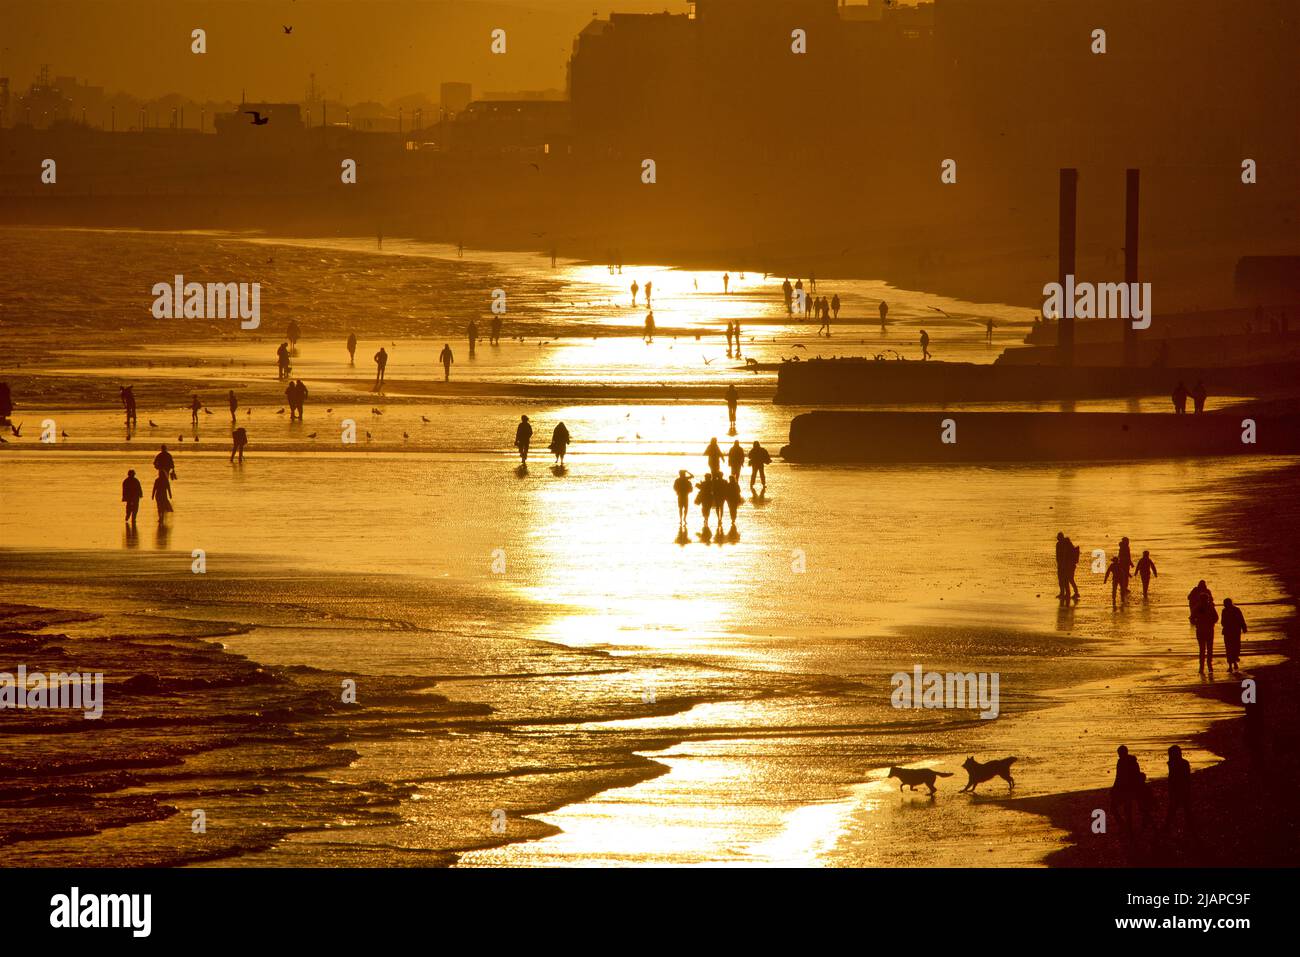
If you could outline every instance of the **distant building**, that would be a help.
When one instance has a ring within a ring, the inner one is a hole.
[[[472,101],[472,87],[471,83],[453,82],[443,82],[440,86],[440,108],[444,115],[453,116],[467,109]]]
[[[502,100],[498,101],[475,101],[451,121],[442,125],[443,148],[454,151],[489,153],[512,152],[550,152],[568,148],[571,138],[571,116],[569,103],[565,101],[539,100]]]

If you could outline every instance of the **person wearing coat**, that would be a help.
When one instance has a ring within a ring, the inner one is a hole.
[[[549,450],[556,456],[556,464],[563,468],[567,447],[570,442],[570,434],[562,421],[554,428]]]

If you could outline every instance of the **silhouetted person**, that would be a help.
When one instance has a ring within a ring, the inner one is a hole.
[[[928,347],[930,338],[925,330],[921,330],[920,335],[920,342],[923,361],[928,360],[931,356]]]
[[[286,337],[290,345],[291,349],[296,349],[296,342],[300,339],[301,331],[299,324],[295,318],[288,323],[286,333]]]
[[[879,305],[879,311],[881,328],[883,332],[886,327],[886,320],[889,308],[887,302],[882,300]]]
[[[644,288],[644,297],[647,308],[651,308],[651,298],[653,282],[648,280]]]
[[[1069,572],[1070,552],[1069,545],[1063,533],[1059,531],[1056,538],[1055,555],[1058,583],[1057,599],[1064,599],[1069,597]]]
[[[630,287],[632,295],[632,306],[636,308],[638,292],[640,287],[637,281],[633,280]]]
[[[693,487],[692,483],[693,475],[685,470],[679,470],[679,475],[673,484],[673,488],[676,493],[679,517],[679,527],[685,527],[688,519],[690,493]]]
[[[704,453],[706,457],[711,475],[721,475],[721,463],[724,457],[716,438],[711,439]]]
[[[556,463],[562,468],[564,464],[564,459],[570,439],[569,431],[562,421],[555,427],[549,447],[556,459]]]
[[[164,443],[153,461],[153,466],[160,475],[174,479],[176,478],[175,465],[173,457]]]
[[[232,431],[232,449],[229,461],[234,462],[237,455],[239,463],[242,463],[244,450],[248,442],[246,429],[242,427],[238,427]]]
[[[520,454],[521,464],[526,465],[527,458],[533,430],[531,425],[527,416],[523,415],[516,431],[515,442],[515,446]]]
[[[282,342],[277,350],[277,356],[278,378],[285,379],[288,377],[290,368],[290,357],[289,348],[287,342]]]
[[[355,353],[357,345],[357,339],[354,332],[350,332],[346,344],[349,357],[349,365],[354,365],[355,359]]]
[[[1117,555],[1120,563],[1124,570],[1124,574],[1120,584],[1122,596],[1126,598],[1134,564],[1131,557],[1131,545],[1128,537],[1122,537],[1119,543]]]
[[[1193,831],[1193,824],[1191,804],[1191,765],[1182,755],[1181,748],[1177,745],[1171,745],[1168,749],[1168,803],[1165,824],[1166,831],[1170,828],[1176,811],[1182,810],[1185,830]]]
[[[296,400],[298,421],[303,421],[305,404],[306,399],[308,395],[308,389],[302,379],[296,380]]]
[[[234,391],[230,390],[228,394],[228,404],[232,422],[233,425],[236,420],[236,414],[238,406],[238,401]]]
[[[490,326],[490,345],[499,345],[500,335],[502,327],[502,318],[498,315],[494,314]]]
[[[199,416],[202,406],[202,404],[197,394],[193,394],[190,406],[192,417],[192,427],[197,430],[199,422]]]
[[[1201,601],[1207,596],[1212,603],[1213,596],[1205,580],[1200,580],[1196,586],[1189,592],[1187,597],[1189,609],[1189,622],[1195,623],[1195,613]]]
[[[738,393],[734,384],[727,387],[726,394],[726,402],[728,409],[730,426],[734,431],[736,421],[738,402]]]
[[[478,325],[476,319],[471,319],[468,328],[467,333],[469,348],[469,354],[471,357],[475,355],[476,343],[478,336]]]
[[[377,368],[375,383],[372,391],[377,392],[381,390],[384,381],[386,365],[388,360],[388,355],[385,349],[381,347],[374,357]]]
[[[753,493],[756,480],[761,480],[762,488],[766,490],[765,466],[771,462],[771,455],[762,447],[759,442],[755,440],[748,454],[748,460],[751,467],[751,477],[749,487]]]
[[[450,368],[454,361],[454,356],[450,348],[449,344],[445,344],[440,353],[438,358],[444,369],[444,382],[449,381],[450,372]]]
[[[1128,570],[1121,558],[1118,554],[1108,564],[1103,581],[1103,586],[1109,579],[1112,584],[1112,604],[1116,604],[1116,593],[1119,592],[1121,596],[1127,597]]]
[[[737,510],[741,503],[742,496],[738,481],[738,470],[730,476],[724,491],[724,496],[730,519],[730,531],[733,535],[736,531],[736,522]]]
[[[1198,653],[1200,668],[1200,673],[1204,674],[1208,668],[1209,673],[1213,675],[1213,649],[1214,627],[1220,619],[1212,598],[1207,588],[1198,599],[1192,613],[1192,622],[1195,628],[1198,645]]]
[[[782,287],[784,301],[788,316],[793,316],[793,294],[794,288],[787,277],[783,282]]]
[[[729,282],[730,278],[729,273],[724,273],[723,279],[724,287],[724,294],[729,293]]]
[[[837,293],[833,295],[833,296],[830,302],[830,307],[834,321],[838,321],[838,317],[841,307],[841,301]]]
[[[733,348],[733,344],[734,328],[732,323],[728,322],[725,330],[725,334],[727,345],[727,355],[728,357],[732,356]]]
[[[737,320],[734,324],[735,351],[736,357],[740,357],[741,353],[741,323]]]
[[[1183,382],[1180,381],[1175,388],[1172,397],[1174,408],[1176,414],[1186,414],[1186,405],[1189,394]]]
[[[1159,576],[1155,564],[1151,558],[1148,551],[1144,550],[1141,557],[1136,564],[1136,571],[1142,583],[1143,597],[1146,598],[1148,594],[1150,578]]]
[[[649,311],[645,319],[644,332],[644,338],[647,343],[652,343],[656,329],[653,311]]]
[[[1206,389],[1202,382],[1198,380],[1190,393],[1193,403],[1195,414],[1199,414],[1204,412],[1205,403],[1208,396]]]
[[[1116,772],[1111,794],[1112,814],[1132,831],[1138,809],[1142,812],[1143,824],[1146,819],[1146,776],[1141,770],[1136,757],[1130,754],[1126,746],[1120,745],[1117,750]]]
[[[159,522],[163,522],[165,514],[174,510],[170,500],[171,496],[171,487],[166,475],[160,472],[154,481],[151,493],[151,498],[155,499],[158,512]]]
[[[122,484],[122,500],[125,504],[125,522],[135,525],[136,523],[140,501],[143,497],[143,490],[134,470],[130,469]]]
[[[1076,581],[1077,568],[1081,557],[1081,548],[1073,543],[1068,535],[1065,539],[1068,553],[1067,575],[1068,577],[1067,584],[1073,592],[1073,599],[1077,600],[1081,596]]]
[[[136,425],[136,401],[133,390],[133,386],[124,386],[120,388],[120,397],[125,410],[126,425],[131,426]]]
[[[746,457],[745,453],[738,440],[736,440],[728,451],[727,456],[730,477],[734,479],[738,477],[744,466]]]
[[[1241,635],[1248,630],[1244,617],[1239,609],[1230,598],[1224,598],[1220,625],[1224,640],[1225,652],[1229,672],[1239,671],[1238,663],[1240,655]]]
[[[992,343],[994,323],[991,318],[986,320],[986,342]]]
[[[285,390],[286,399],[290,413],[290,422],[294,421],[297,416],[297,407],[298,387],[295,381],[291,380]]]

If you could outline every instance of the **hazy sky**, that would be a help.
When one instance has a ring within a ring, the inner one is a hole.
[[[441,81],[472,81],[476,92],[564,87],[566,65],[575,35],[599,12],[686,12],[685,0],[441,0],[0,0],[0,76],[9,76],[14,93],[24,91],[44,62],[54,75],[73,75],[92,84],[149,98],[175,92],[199,99],[237,99],[244,87],[250,99],[301,100],[311,72],[328,98],[387,101],[409,93],[425,93],[436,99]],[[190,53],[191,31],[198,26],[207,30],[208,52],[203,56]],[[497,27],[507,30],[507,53],[490,54],[490,32]],[[284,35],[282,25],[292,25],[292,35]]]

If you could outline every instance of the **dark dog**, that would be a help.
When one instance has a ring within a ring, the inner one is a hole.
[[[906,786],[913,790],[919,785],[927,786],[932,796],[936,791],[936,778],[953,776],[951,772],[942,772],[929,769],[908,769],[891,766],[887,777],[900,779],[900,791]]]
[[[1015,784],[1011,774],[1011,766],[1018,758],[1009,757],[984,763],[978,762],[971,756],[961,765],[967,772],[969,778],[968,784],[960,790],[973,792],[977,786],[996,777],[1001,777],[1007,782],[1010,788],[1014,788]]]

